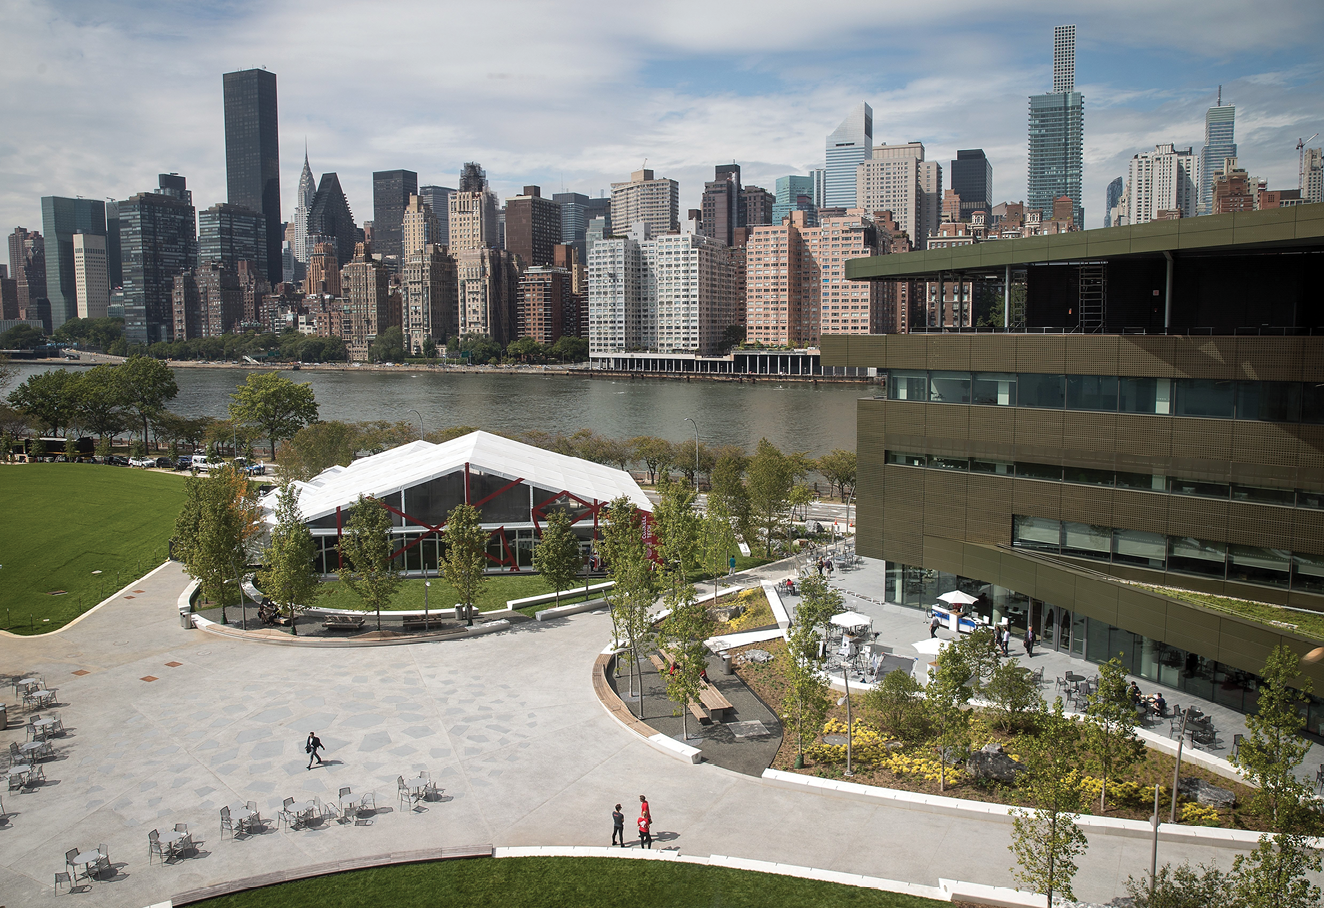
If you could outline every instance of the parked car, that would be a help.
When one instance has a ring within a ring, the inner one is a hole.
[[[128,465],[132,467],[148,468],[157,466],[155,458],[145,457],[140,458],[134,457],[129,459]]]
[[[106,457],[103,462],[108,465],[125,466],[129,466],[130,462],[128,459],[122,456],[113,454]]]
[[[170,469],[174,467],[174,462],[169,456],[162,456],[155,459],[155,465],[157,468]]]
[[[233,463],[235,466],[243,470],[249,475],[265,476],[265,464],[259,461],[255,463],[249,461],[243,456],[234,458]]]
[[[191,469],[207,472],[212,468],[213,464],[209,462],[207,453],[192,455],[191,462]]]
[[[183,455],[178,458],[172,467],[177,471],[191,470],[193,464],[192,455]]]

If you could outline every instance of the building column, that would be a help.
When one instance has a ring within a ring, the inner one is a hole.
[[[1005,269],[1004,286],[1004,330],[1010,329],[1010,296],[1011,266],[1007,265]]]
[[[1174,273],[1174,259],[1170,251],[1163,251],[1166,262],[1164,327],[1166,332],[1171,329],[1172,300]]]

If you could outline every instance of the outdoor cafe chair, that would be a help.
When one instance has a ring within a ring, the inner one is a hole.
[[[349,822],[353,820],[357,810],[353,800],[351,787],[341,787],[339,790],[336,808],[341,822]],[[346,796],[350,797],[349,803],[346,805]]]
[[[112,866],[109,855],[108,845],[105,843],[101,843],[98,848],[100,856],[91,869],[91,873],[95,875],[107,870],[111,870]]]
[[[247,801],[245,806],[251,813],[246,822],[246,830],[251,832],[254,829],[265,829],[265,822],[261,817],[256,805],[256,801]]]
[[[231,812],[229,806],[223,806],[220,810],[220,830],[222,833],[228,829],[234,838],[236,834],[235,826],[231,816]]]
[[[412,795],[401,774],[397,780],[397,795],[399,804],[402,811],[412,806]]]
[[[284,822],[287,829],[292,828],[297,828],[300,824],[300,819],[298,813],[291,809],[294,803],[294,797],[288,797],[284,799],[282,807],[278,815],[279,819]]]
[[[1233,744],[1231,752],[1231,757],[1235,759],[1238,755],[1241,744],[1244,739],[1244,735],[1240,734],[1234,734],[1233,740]]]
[[[78,848],[73,848],[65,853],[66,863],[66,867],[73,871],[76,876],[76,865],[74,864],[74,860],[80,852]]]
[[[45,781],[44,771],[39,764],[32,764],[26,775],[23,787],[30,789],[35,788],[38,782]]]
[[[65,884],[72,893],[73,886],[71,873],[67,871],[65,872],[55,872],[54,879],[55,891],[57,896],[61,883]]]
[[[171,855],[164,844],[160,841],[159,832],[156,828],[149,832],[149,865],[153,856],[160,857],[163,862],[167,862]]]

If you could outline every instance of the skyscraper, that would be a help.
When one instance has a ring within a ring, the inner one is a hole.
[[[1083,209],[1081,203],[1083,124],[1083,95],[1074,90],[1075,26],[1067,25],[1054,27],[1054,92],[1029,97],[1027,187],[1026,201],[1029,208],[1049,213],[1054,199],[1066,195],[1073,199],[1073,220],[1078,228],[1083,227]]]
[[[235,205],[220,203],[198,214],[198,250],[197,261],[199,265],[209,262],[219,262],[222,267],[237,274],[241,260],[251,262],[263,276],[267,273],[265,219],[260,213]]]
[[[573,246],[578,250],[580,262],[587,262],[587,252],[586,239],[588,225],[595,217],[606,217],[609,222],[611,200],[607,198],[593,198],[581,193],[571,192],[555,193],[552,200],[560,206],[561,216],[561,243]],[[610,224],[606,223],[606,232],[610,233]]]
[[[374,227],[373,246],[374,252],[399,260],[402,254],[401,245],[401,227],[403,214],[411,195],[418,194],[418,178],[416,172],[400,170],[373,172],[373,223]]]
[[[968,221],[976,210],[990,213],[992,204],[993,169],[982,149],[966,149],[957,151],[957,158],[951,161],[950,182],[951,189],[960,196],[960,220]]]
[[[402,259],[402,327],[406,349],[411,355],[434,356],[436,346],[455,334],[457,316],[457,281],[455,260],[444,248],[433,243],[428,243],[415,250],[406,251]],[[411,201],[411,206],[417,199],[416,195]]]
[[[1124,191],[1124,178],[1119,176],[1110,182],[1106,191],[1105,227],[1109,227],[1114,226],[1112,222],[1113,214],[1113,209],[1117,206],[1123,195]]]
[[[428,185],[420,188],[418,194],[420,198],[431,210],[437,219],[439,231],[434,242],[444,246],[449,246],[449,197],[455,193],[455,188]]]
[[[118,208],[116,202],[112,199],[106,199],[106,221],[107,225],[106,238],[107,263],[109,286],[114,289],[122,286],[122,253],[120,239],[120,226]]]
[[[253,69],[223,74],[223,82],[228,202],[262,213],[265,219],[267,278],[272,285],[281,282],[281,250],[283,237],[280,202],[277,91],[276,75],[263,69]]]
[[[86,319],[105,318],[108,306],[110,286],[108,277],[106,237],[92,234],[76,233],[73,238],[77,308],[77,317]]]
[[[1134,155],[1130,163],[1128,181],[1129,190],[1128,221],[1132,226],[1165,217],[1191,217],[1195,215],[1196,205],[1195,159],[1191,148],[1176,149],[1172,143],[1156,145],[1154,151]]]
[[[1222,167],[1224,159],[1237,156],[1237,146],[1235,142],[1235,105],[1221,105],[1221,86],[1219,87],[1218,106],[1207,109],[1205,120],[1205,141],[1200,153],[1198,213],[1202,216],[1212,214],[1214,173]]]
[[[540,186],[525,186],[521,195],[509,198],[506,205],[505,249],[519,256],[520,266],[526,268],[537,266],[551,266],[553,262],[553,247],[561,242],[561,208],[555,201],[541,197]]]
[[[716,165],[714,180],[706,182],[701,201],[702,222],[700,230],[703,235],[717,240],[727,246],[733,245],[736,228],[745,226],[742,214],[742,195],[739,164]]]
[[[611,204],[610,221],[611,229],[618,234],[627,233],[639,222],[647,223],[652,233],[663,233],[679,229],[679,184],[674,180],[654,177],[654,170],[645,169],[631,173],[630,182],[611,183]]]
[[[463,167],[458,191],[448,197],[449,245],[452,252],[494,248],[498,247],[498,233],[496,197],[489,188],[484,170],[475,162],[466,162]]]
[[[771,214],[771,224],[779,226],[792,210],[801,210],[810,213],[808,226],[816,226],[817,222],[814,198],[814,180],[812,176],[788,175],[777,179],[775,185],[775,200]]]
[[[158,192],[140,193],[119,203],[124,285],[125,338],[131,343],[148,344],[171,340],[174,328],[174,277],[194,267],[197,251],[196,216],[189,191],[184,187],[184,178],[173,174],[161,174]]]
[[[421,252],[427,245],[440,245],[440,227],[438,219],[431,206],[418,195],[412,195],[403,213],[401,234],[402,268],[407,257],[415,253]]]
[[[312,173],[306,151],[302,172],[299,179],[294,216],[295,236],[293,250],[296,261],[306,264],[312,252],[312,245],[309,241],[308,225],[316,194],[316,183]]]
[[[942,175],[939,163],[925,160],[925,151],[922,143],[912,142],[901,145],[881,145],[873,148],[871,158],[858,167],[857,178],[858,207],[866,212],[891,211],[901,229],[906,231],[916,249],[925,248],[928,236],[937,230],[941,219]]]
[[[46,265],[44,239],[41,233],[16,227],[8,238],[9,265],[12,279],[16,281],[17,305],[20,310],[26,310],[35,300],[47,298],[46,281]]]
[[[46,291],[44,296],[50,300],[51,330],[57,329],[67,320],[77,316],[77,300],[73,237],[77,233],[106,236],[105,206],[104,201],[76,198],[42,197],[43,226],[46,260]],[[30,304],[35,301],[29,288]]]
[[[1324,148],[1307,148],[1302,151],[1300,164],[1299,185],[1301,199],[1308,203],[1316,203],[1324,201]]]
[[[749,228],[768,225],[772,223],[772,210],[777,197],[762,187],[746,185],[741,190],[742,225]]]
[[[825,184],[824,200],[820,207],[856,208],[856,173],[859,164],[870,159],[872,153],[873,119],[871,106],[862,100],[827,138],[826,147]]]
[[[349,205],[335,171],[322,174],[309,216],[308,227],[308,244],[327,242],[334,244],[338,263],[343,267],[353,258],[359,240],[358,231]]]

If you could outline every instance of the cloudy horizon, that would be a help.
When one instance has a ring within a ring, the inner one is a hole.
[[[688,0],[643,9],[596,0],[558,4],[504,0],[487,4],[298,2],[136,0],[108,6],[83,0],[8,0],[0,14],[0,59],[6,87],[0,100],[0,229],[41,229],[40,197],[50,195],[121,199],[155,187],[158,172],[182,173],[200,211],[226,199],[221,75],[259,65],[278,75],[282,217],[290,219],[306,140],[314,176],[337,171],[358,222],[372,219],[372,171],[402,168],[418,172],[420,184],[456,185],[462,163],[478,161],[503,200],[527,185],[598,195],[644,166],[681,183],[681,209],[694,208],[715,164],[738,161],[744,182],[772,190],[777,177],[823,166],[825,138],[861,99],[874,107],[874,143],[921,141],[950,188],[949,164],[959,148],[984,148],[994,168],[994,201],[1025,199],[1027,97],[1051,89],[1053,25],[1077,25],[1077,87],[1085,96],[1084,199],[1087,227],[1102,227],[1104,189],[1136,153],[1167,142],[1200,150],[1204,118],[1221,83],[1224,103],[1236,105],[1239,164],[1277,189],[1297,188],[1297,138],[1324,131],[1324,63],[1316,53],[1324,32],[1324,5],[1293,0],[1247,8],[1230,0],[1152,4],[1126,0],[1103,10],[1087,3],[975,2],[967,0],[924,6],[844,0],[806,16],[804,6],[787,2],[703,4]]]

